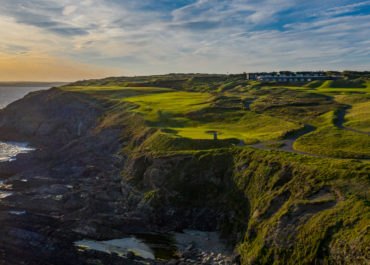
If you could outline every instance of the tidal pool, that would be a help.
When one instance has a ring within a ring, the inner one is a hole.
[[[0,141],[0,162],[2,162],[13,161],[18,154],[23,153],[27,153],[32,151],[36,149],[29,147],[27,143],[5,142],[4,142]]]
[[[117,239],[105,241],[84,240],[76,242],[75,241],[74,245],[83,249],[85,248],[108,253],[115,253],[119,255],[125,255],[129,252],[133,252],[136,255],[146,259],[167,260],[171,259],[176,258],[176,243],[174,240],[172,235],[168,234],[149,233],[147,234],[140,234],[133,236],[121,239]]]
[[[127,238],[104,241],[84,240],[75,242],[75,246],[79,247],[82,249],[88,249],[110,253],[115,253],[119,255],[125,255],[129,252],[133,252],[136,255],[146,259],[165,260],[178,259],[177,251],[184,252],[190,245],[201,251],[208,253],[217,253],[226,256],[230,255],[231,253],[227,248],[226,241],[222,240],[217,232],[206,232],[194,230],[185,230],[181,233],[180,232],[162,233],[156,233],[138,234]]]
[[[81,248],[85,248],[104,252],[109,253],[115,253],[119,255],[125,255],[129,252],[133,252],[136,255],[146,259],[155,259],[155,255],[148,245],[143,242],[135,237],[129,237],[127,238],[110,240],[106,241],[84,240],[75,242],[75,245]]]
[[[12,195],[14,193],[9,191],[4,191],[0,190],[0,199],[3,199],[7,197]]]

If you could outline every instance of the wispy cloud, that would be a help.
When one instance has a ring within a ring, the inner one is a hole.
[[[254,70],[345,68],[368,69],[370,65],[369,45],[370,27],[370,1],[336,0],[321,1],[277,0],[155,0],[142,1],[122,0],[84,0],[80,1],[64,0],[3,0],[0,9],[0,36],[4,41],[0,48],[0,52],[12,54],[10,47],[23,46],[23,52],[42,51],[50,56],[61,57],[81,63],[128,69],[139,74],[174,72],[238,72]]]

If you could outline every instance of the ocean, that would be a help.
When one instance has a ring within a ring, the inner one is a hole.
[[[0,109],[4,108],[9,104],[23,97],[30,92],[35,91],[48,89],[48,87],[0,87]],[[15,159],[15,156],[21,153],[25,153],[33,150],[33,148],[28,146],[27,143],[4,142],[0,141],[0,162],[10,161]],[[1,140],[1,135],[0,138]]]
[[[0,85],[0,109],[5,107],[9,104],[23,97],[30,92],[35,91],[48,89],[48,87],[1,87]]]

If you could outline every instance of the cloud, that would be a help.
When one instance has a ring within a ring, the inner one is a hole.
[[[71,14],[76,11],[78,7],[74,5],[69,5],[71,6],[66,6],[63,11],[63,13],[62,11],[63,15],[67,16]]]
[[[319,15],[324,16],[336,16],[346,14],[357,11],[361,10],[362,8],[366,6],[370,6],[370,1],[364,1],[362,2],[354,3],[346,5],[330,8],[326,10],[319,13]]]
[[[142,1],[122,0],[85,0],[81,1],[67,0],[3,0],[0,9],[0,37],[2,41],[0,52],[8,54],[28,54],[40,50],[52,58],[63,58],[85,64],[120,67],[142,74],[172,72],[239,72],[243,71],[306,68],[347,68],[354,66],[369,67],[369,1],[349,0],[328,0],[324,2],[320,0],[303,1],[295,0],[155,0]],[[26,48],[11,50],[12,45]]]
[[[190,21],[192,22],[179,23],[173,24],[169,26],[171,28],[176,30],[177,29],[184,29],[192,31],[201,31],[210,30],[218,28],[221,24],[220,22],[216,21]]]

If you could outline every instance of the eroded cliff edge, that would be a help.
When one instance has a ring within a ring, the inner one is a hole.
[[[369,205],[366,195],[369,185],[369,163],[352,160],[335,160],[314,158],[238,147],[231,141],[212,141],[168,138],[165,133],[148,127],[139,116],[129,111],[121,111],[126,108],[125,103],[114,103],[78,93],[54,88],[47,91],[33,93],[0,111],[0,136],[1,140],[26,141],[38,148],[35,152],[19,156],[16,161],[0,164],[0,173],[6,185],[11,185],[16,194],[1,200],[0,211],[0,239],[1,259],[7,264],[26,262],[33,264],[87,264],[93,259],[120,264],[139,262],[97,253],[80,253],[73,246],[73,241],[83,238],[104,239],[117,238],[136,233],[173,231],[187,228],[220,231],[241,256],[240,260],[244,264],[366,264],[369,241]],[[10,215],[9,210],[27,211],[27,215]]]

